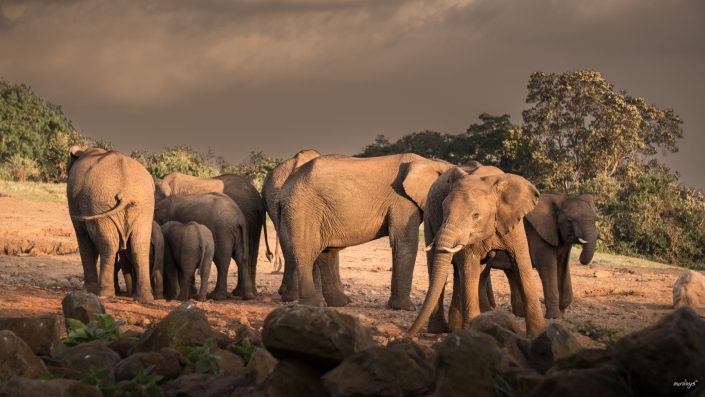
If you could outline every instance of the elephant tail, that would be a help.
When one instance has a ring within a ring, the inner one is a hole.
[[[263,215],[262,216],[263,220],[264,236],[266,249],[266,253],[267,261],[271,263],[274,256],[271,251],[270,248],[268,241],[267,220],[267,215],[266,211],[263,211]]]
[[[117,205],[112,209],[100,214],[95,215],[81,216],[80,215],[72,216],[72,219],[79,221],[89,221],[111,216],[125,209],[126,207],[134,204],[134,201],[127,201],[123,199],[122,193],[118,193],[115,197],[117,201]]]

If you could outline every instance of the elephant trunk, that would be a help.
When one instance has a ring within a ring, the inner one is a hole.
[[[586,222],[581,227],[583,234],[581,237],[585,243],[583,243],[582,251],[580,255],[580,263],[583,265],[587,265],[591,262],[594,255],[596,249],[597,229],[594,223]]]
[[[414,336],[428,321],[437,304],[446,282],[451,265],[452,253],[439,252],[437,250],[434,255],[432,265],[430,266],[429,283],[428,291],[422,307],[416,319],[406,336]]]

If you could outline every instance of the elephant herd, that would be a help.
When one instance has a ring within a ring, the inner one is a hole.
[[[513,313],[526,317],[527,333],[536,334],[543,326],[544,315],[532,280],[531,267],[538,269],[543,288],[547,319],[560,317],[573,298],[568,262],[572,244],[582,244],[581,264],[591,262],[597,237],[594,202],[590,195],[571,197],[561,194],[540,194],[534,185],[520,176],[474,162],[459,166],[409,153],[368,158],[321,154],[314,150],[303,150],[268,173],[260,194],[246,177],[228,174],[209,179],[173,173],[155,181],[140,163],[118,152],[72,147],[69,154],[67,196],[84,272],[85,288],[102,296],[119,292],[118,271],[122,270],[128,292],[141,302],[157,299],[227,299],[227,273],[231,258],[236,261],[238,276],[233,295],[252,300],[256,294],[255,277],[261,234],[264,230],[267,257],[285,270],[279,293],[283,301],[315,305],[342,306],[350,302],[342,285],[339,267],[339,250],[388,236],[392,255],[391,294],[387,305],[393,309],[416,310],[410,298],[414,266],[419,246],[419,227],[423,222],[429,277],[428,293],[408,334],[413,335],[428,323],[429,333],[461,330],[480,312],[495,307],[489,273],[491,268],[502,269],[509,280]],[[267,243],[266,214],[272,219],[277,239],[274,256]],[[442,300],[449,276],[454,279],[447,320]],[[216,264],[217,280],[214,291],[206,291],[211,262]],[[196,290],[195,275],[200,275],[200,288]]]

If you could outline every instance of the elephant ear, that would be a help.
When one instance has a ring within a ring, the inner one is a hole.
[[[77,161],[84,152],[85,151],[82,147],[75,145],[69,148],[69,153],[67,167],[67,172],[71,170],[72,165]]]
[[[476,176],[483,176],[500,175],[505,173],[500,169],[496,167],[492,166],[484,166],[480,165],[480,166],[474,169],[470,174]]]
[[[517,175],[509,174],[500,174],[502,175],[485,176],[480,178],[487,183],[491,184],[498,196],[496,218],[496,228],[499,233],[503,234],[507,234],[515,227],[520,224],[523,217],[535,207],[539,199],[540,194],[536,187],[524,178]]]
[[[557,200],[557,195],[553,194],[542,194],[535,208],[525,216],[526,221],[533,227],[542,239],[552,246],[559,246]]]
[[[322,156],[319,152],[313,149],[305,149],[307,150],[302,150],[297,153],[294,157],[295,160],[294,165],[294,169],[295,169],[305,164],[313,159]]]
[[[425,206],[430,187],[439,177],[446,170],[451,167],[450,163],[440,161],[426,160],[410,162],[402,183],[404,191],[408,197],[412,199],[422,211]]]

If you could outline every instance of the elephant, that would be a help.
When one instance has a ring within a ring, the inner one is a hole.
[[[320,156],[303,165],[287,179],[279,193],[278,231],[285,260],[285,288],[282,294],[282,301],[292,301],[298,298],[302,304],[340,306],[350,302],[336,278],[338,252],[343,248],[368,242],[389,235],[392,255],[391,297],[387,305],[394,309],[415,310],[410,298],[413,270],[418,249],[419,227],[422,221],[422,211],[428,190],[435,179],[452,165],[443,161],[430,160],[414,154],[398,154],[371,158],[359,158],[335,155]],[[313,271],[314,261],[319,265],[323,297],[314,290]]]
[[[583,249],[580,256],[580,263],[586,265],[590,263],[594,255],[598,233],[596,222],[596,209],[593,196],[588,194],[572,197],[556,193],[546,193],[541,195],[536,208],[525,216],[524,225],[529,245],[529,250],[532,263],[539,273],[544,291],[544,302],[546,306],[546,318],[561,318],[566,308],[572,303],[573,293],[569,268],[570,252],[573,244],[583,244]],[[508,258],[498,254],[489,264],[482,276],[479,288],[481,309],[485,311],[495,306],[489,273],[490,267],[504,270],[510,283],[512,310],[516,315],[523,316],[522,304]]]
[[[89,291],[104,296],[114,295],[114,273],[115,263],[118,252],[129,249],[133,256],[136,278],[135,297],[142,302],[148,302],[154,299],[149,280],[149,253],[154,207],[154,185],[152,177],[139,162],[117,151],[109,151],[99,148],[83,148],[76,146],[69,148],[67,194],[69,212],[77,238],[84,274],[84,286]],[[98,275],[96,263],[100,257],[100,274]]]
[[[284,161],[268,172],[262,187],[262,199],[267,212],[274,225],[276,231],[278,219],[278,194],[284,184],[291,174],[304,164],[311,160],[321,156],[317,150],[310,149],[300,151],[291,158]],[[274,265],[275,271],[279,271],[283,264],[283,256],[280,252],[279,247],[279,239],[277,233],[276,237],[274,257]]]
[[[166,245],[165,256],[165,263],[166,297],[170,299],[176,297],[180,300],[188,300],[192,295],[196,295],[196,299],[202,301],[206,300],[207,294],[207,288],[211,265],[214,255],[214,243],[213,234],[206,226],[193,222],[183,223],[170,220],[161,226]],[[192,290],[195,283],[195,273],[198,268],[200,275],[200,286],[198,292],[194,294]]]
[[[259,194],[248,178],[239,175],[231,174],[225,174],[212,178],[204,178],[173,172],[155,181],[155,197],[156,201],[172,195],[189,195],[211,193],[223,193],[234,201],[245,216],[247,223],[248,236],[250,236],[248,249],[249,255],[248,264],[252,283],[247,290],[256,294],[255,279],[261,232],[264,226],[266,254],[269,261],[272,257],[267,240],[267,235],[265,207]],[[236,296],[241,295],[242,286],[240,277],[232,293]]]
[[[164,285],[163,281],[164,267],[164,240],[161,228],[158,223],[153,221],[150,243],[150,281],[155,299],[163,299],[163,289]],[[131,296],[133,292],[133,280],[135,277],[134,258],[129,248],[123,252],[119,253],[114,273],[115,295],[121,294],[118,278],[119,271],[122,270],[123,277],[125,282],[127,295]]]
[[[222,193],[208,193],[188,196],[176,195],[169,196],[158,201],[155,208],[154,218],[161,226],[169,221],[177,221],[182,223],[195,222],[205,226],[211,231],[215,245],[213,259],[216,265],[217,273],[216,289],[208,296],[216,301],[228,298],[227,285],[227,273],[232,257],[238,266],[238,280],[241,286],[240,295],[243,299],[251,299],[255,298],[254,284],[248,263],[250,242],[246,217],[234,201]]]
[[[516,270],[526,313],[527,335],[535,335],[545,326],[537,293],[531,281],[531,265],[524,227],[517,227],[525,215],[535,207],[540,193],[529,181],[517,175],[503,173],[498,169],[481,167],[470,173],[459,167],[452,167],[434,182],[429,191],[424,212],[424,227],[429,275],[429,285],[426,297],[416,319],[408,332],[408,336],[414,336],[428,321],[428,331],[434,333],[453,331],[468,327],[471,320],[480,313],[478,287],[482,267],[495,251],[502,251],[508,254]],[[453,269],[453,292],[450,306],[448,323],[445,318],[443,300],[444,290],[452,263]]]

